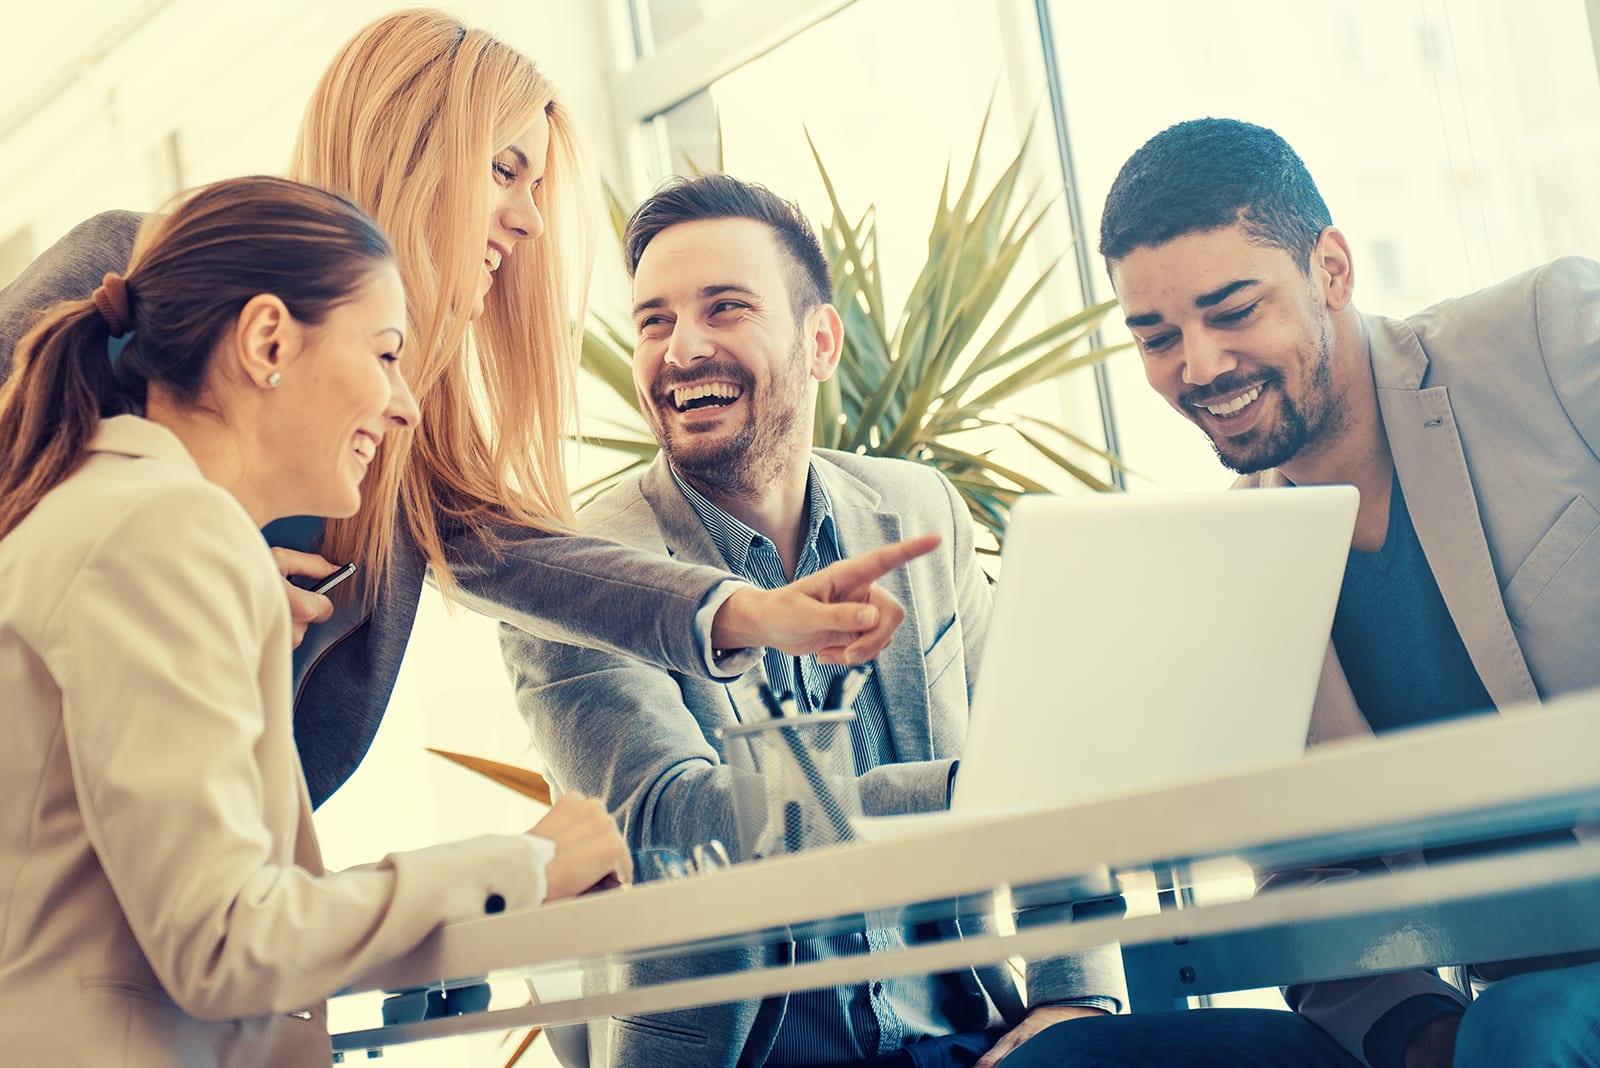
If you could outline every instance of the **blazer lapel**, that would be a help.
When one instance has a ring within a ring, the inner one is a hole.
[[[669,555],[677,559],[724,569],[728,566],[675,481],[663,454],[659,453],[640,479],[639,490],[654,513]]]
[[[668,554],[675,559],[723,569],[729,566],[673,478],[663,453],[659,453],[640,480],[639,490],[653,512]],[[740,677],[728,681],[723,687],[730,705],[732,720],[741,723],[767,719],[768,713],[759,695],[758,686],[767,680],[760,659]]]
[[[1372,362],[1382,420],[1414,527],[1447,607],[1484,686],[1497,707],[1537,699],[1537,692],[1507,616],[1482,527],[1470,475],[1445,387],[1421,388],[1429,360],[1411,328],[1405,322],[1368,318]]]
[[[880,686],[885,678],[896,680],[892,692],[885,686],[884,694],[889,728],[898,762],[930,760],[935,756],[928,703],[926,666],[923,654],[926,642],[921,630],[926,624],[918,618],[910,570],[913,565],[896,569],[877,583],[905,608],[906,617],[878,658]],[[848,556],[901,540],[904,536],[900,514],[882,510],[880,494],[815,453],[813,460],[833,503],[833,514],[842,552]]]

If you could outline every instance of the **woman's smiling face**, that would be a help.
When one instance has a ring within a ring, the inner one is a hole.
[[[417,404],[401,373],[399,359],[404,343],[405,299],[398,271],[392,264],[378,265],[349,301],[334,308],[321,323],[308,330],[303,352],[283,377],[279,389],[293,416],[282,438],[281,485],[293,487],[298,500],[292,514],[338,517],[352,515],[360,505],[360,485],[385,435],[391,429],[416,426],[421,419]]]
[[[550,143],[550,125],[542,112],[530,127],[494,156],[490,168],[490,212],[487,243],[471,318],[476,319],[482,314],[487,295],[493,284],[494,275],[520,242],[539,238],[545,230],[545,223],[535,196],[544,180]]]

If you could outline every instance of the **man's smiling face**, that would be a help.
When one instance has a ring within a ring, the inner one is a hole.
[[[1223,464],[1242,474],[1283,465],[1344,427],[1347,417],[1344,395],[1334,385],[1331,317],[1315,278],[1302,271],[1287,251],[1257,243],[1238,224],[1222,229],[1186,234],[1160,245],[1140,247],[1111,265],[1111,279],[1142,357],[1148,382],[1178,411],[1205,431]]]
[[[634,377],[642,411],[671,463],[682,473],[712,486],[738,490],[762,476],[779,455],[809,442],[813,399],[814,361],[791,306],[789,264],[772,228],[761,222],[739,217],[678,223],[657,233],[640,257],[634,280]]]

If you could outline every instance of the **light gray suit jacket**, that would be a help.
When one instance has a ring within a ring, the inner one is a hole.
[[[1403,321],[1368,316],[1371,358],[1382,420],[1417,536],[1472,662],[1497,708],[1600,686],[1600,404],[1600,262],[1568,257],[1466,297],[1444,302]],[[1411,995],[1428,992],[1453,995],[1453,989],[1423,972],[1410,972],[1373,979],[1318,984],[1291,990],[1291,1000],[1358,1057],[1368,1028],[1385,1012]],[[1369,731],[1331,647],[1312,721],[1312,743]],[[1266,472],[1248,484],[1284,485],[1277,472]]]
[[[541,640],[504,626],[502,644],[520,704],[555,787],[598,795],[617,816],[633,848],[663,845],[685,849],[711,838],[737,842],[730,797],[731,771],[720,761],[716,728],[768,716],[747,690],[657,669],[611,654]],[[951,769],[964,741],[969,700],[990,610],[991,591],[975,557],[971,520],[955,489],[933,469],[913,463],[817,450],[812,458],[832,501],[841,544],[849,554],[931,530],[944,535],[940,549],[892,574],[882,584],[906,607],[906,619],[876,663],[889,702],[891,734],[900,763],[875,768],[860,779],[863,808],[872,815],[945,809]],[[785,997],[637,1018],[616,1018],[590,1027],[595,1062],[623,1066],[762,1064],[770,1050],[788,1001]],[[723,567],[717,550],[660,457],[643,475],[611,491],[580,514],[585,531],[691,561]],[[1100,994],[1125,1001],[1118,953],[1113,946],[1076,957],[1030,964],[1028,988],[1033,1004]],[[1003,967],[952,977],[950,1015],[965,1029],[977,1029],[1020,1016],[1022,1005]],[[628,976],[635,983],[704,971],[710,964],[703,960]],[[729,951],[719,967],[752,967],[764,962],[755,951]]]

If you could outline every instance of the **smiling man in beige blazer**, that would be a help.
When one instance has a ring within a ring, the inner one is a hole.
[[[1220,459],[1250,486],[1351,483],[1361,491],[1361,504],[1313,724],[1313,739],[1398,728],[1600,686],[1600,318],[1600,263],[1567,258],[1400,321],[1361,314],[1354,305],[1355,258],[1298,156],[1273,131],[1228,119],[1182,122],[1151,139],[1122,167],[1103,214],[1101,250],[1152,387],[1208,435]],[[1454,1066],[1593,1064],[1600,1053],[1600,965],[1528,974],[1493,988],[1473,1006],[1429,972],[1317,984],[1289,990],[1290,1003],[1375,1068]]]

